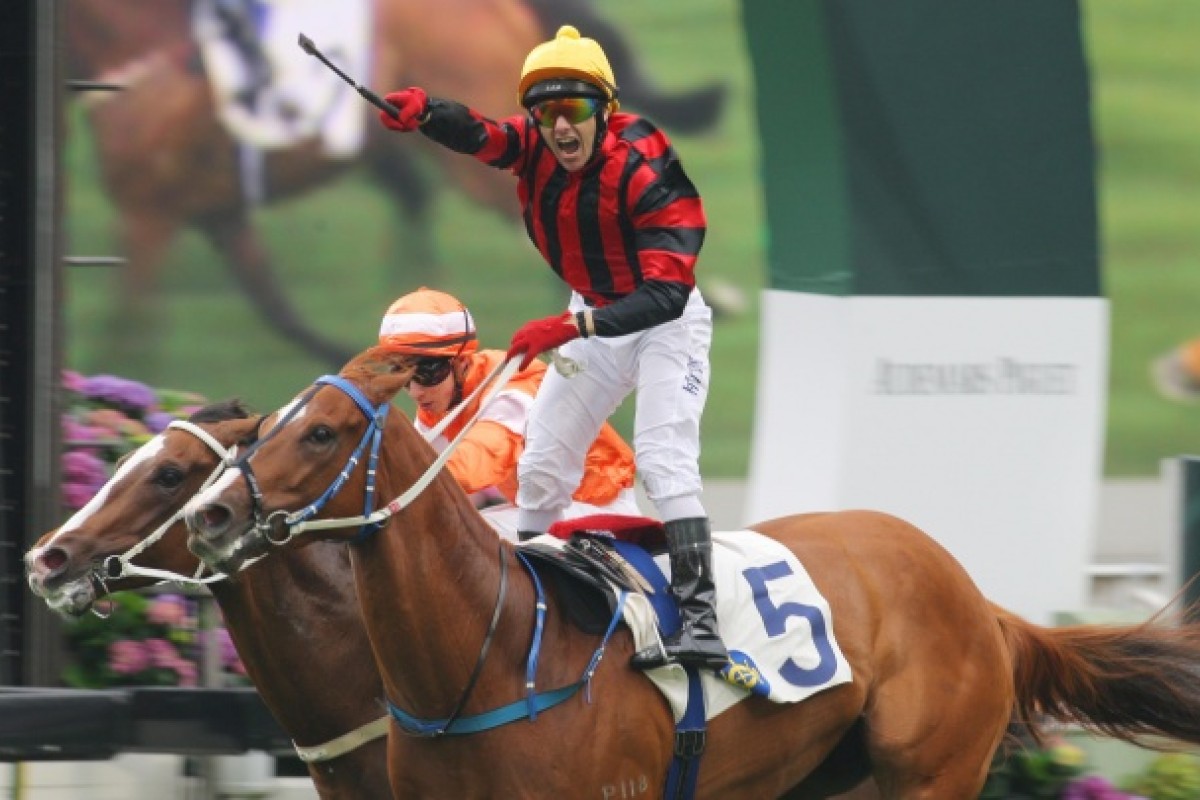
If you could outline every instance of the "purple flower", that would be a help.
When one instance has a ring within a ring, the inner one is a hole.
[[[108,648],[109,668],[118,675],[129,675],[141,672],[149,667],[151,662],[149,650],[142,643],[131,640],[120,640],[111,643]]]
[[[83,380],[82,394],[93,400],[103,401],[122,408],[143,412],[154,406],[157,400],[155,392],[149,387],[137,381],[110,375],[97,375]]]
[[[150,623],[172,627],[183,627],[188,622],[188,611],[186,601],[181,595],[165,594],[157,597],[151,602],[147,610],[147,618]]]
[[[160,433],[165,430],[170,423],[176,418],[168,412],[162,411],[155,411],[146,415],[145,420],[145,424],[151,433]]]

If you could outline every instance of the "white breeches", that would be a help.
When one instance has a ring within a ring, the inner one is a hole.
[[[566,379],[551,367],[531,408],[527,425],[525,449],[518,464],[518,506],[544,518],[565,509],[581,479],[584,457],[603,423],[630,393],[636,391],[634,446],[638,471],[648,496],[667,520],[661,504],[676,498],[698,498],[702,488],[698,462],[700,422],[709,387],[709,352],[712,330],[711,313],[698,290],[693,290],[681,318],[637,333],[619,337],[575,339],[559,351],[580,364],[580,373]],[[572,312],[585,307],[577,294],[569,305]],[[693,500],[688,516],[703,512],[698,499]]]

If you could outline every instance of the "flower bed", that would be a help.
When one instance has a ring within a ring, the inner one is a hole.
[[[197,686],[199,664],[205,647],[217,647],[224,685],[247,684],[245,670],[224,626],[201,632],[198,620],[198,598],[179,594],[144,595],[132,592],[117,592],[102,604],[104,609],[68,623],[66,634],[72,661],[62,676],[67,685],[80,688],[103,688],[117,686]],[[63,417],[62,504],[72,512],[84,507],[113,474],[119,460],[165,429],[174,419],[185,419],[205,404],[205,398],[196,393],[152,388],[139,382],[111,375],[84,376],[70,371],[62,373],[66,405]]]
[[[65,411],[62,419],[64,446],[62,461],[62,497],[64,506],[69,510],[81,509],[110,477],[118,460],[166,428],[172,420],[186,418],[207,401],[196,393],[152,388],[139,382],[110,375],[86,377],[67,370],[62,376],[65,395]]]
[[[73,658],[62,677],[69,686],[80,688],[104,688],[116,686],[198,686],[198,666],[205,646],[217,648],[224,684],[247,684],[245,669],[224,627],[201,632],[198,620],[198,600],[177,594],[160,594],[150,598],[130,591],[111,594],[104,615],[86,615],[70,623],[67,629],[67,643]]]
[[[979,800],[1200,800],[1200,759],[1185,753],[1172,753],[1156,756],[1143,771],[1113,781],[1093,771],[1085,749],[1057,735],[1040,748],[1027,744],[1024,748],[998,752]]]

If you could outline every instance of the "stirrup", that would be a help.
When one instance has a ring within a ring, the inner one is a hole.
[[[662,645],[655,643],[635,652],[630,658],[629,663],[632,668],[644,671],[669,665],[675,663]]]

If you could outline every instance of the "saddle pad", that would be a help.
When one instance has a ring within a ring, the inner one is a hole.
[[[741,677],[747,683],[743,689],[707,670],[701,671],[708,720],[754,693],[780,703],[798,702],[823,690],[852,680],[851,670],[834,637],[831,609],[793,553],[777,542],[750,530],[713,533],[713,562],[717,589],[719,626],[722,637],[734,663],[751,664],[757,669],[757,676],[749,670],[733,669],[733,678]],[[631,593],[626,605],[625,617],[639,649],[654,642],[657,635],[654,613],[646,596]],[[645,672],[669,700],[678,723],[687,702],[687,676],[682,666],[671,665]],[[660,555],[654,561],[669,579],[670,570],[667,555]]]
[[[831,610],[794,554],[781,544],[754,531],[713,532],[713,563],[717,590],[719,627],[734,664],[727,679],[707,670],[700,671],[708,720],[754,693],[780,703],[797,702],[823,690],[852,680],[851,670],[834,638]],[[624,621],[633,633],[637,650],[654,643],[658,638],[656,613],[648,596],[631,591],[625,604]],[[681,719],[687,704],[688,681],[685,670],[676,664],[645,672],[669,700],[677,723]],[[543,535],[530,542],[551,549],[561,549],[566,542],[552,535]],[[663,553],[654,558],[655,564],[669,580],[669,557]]]

